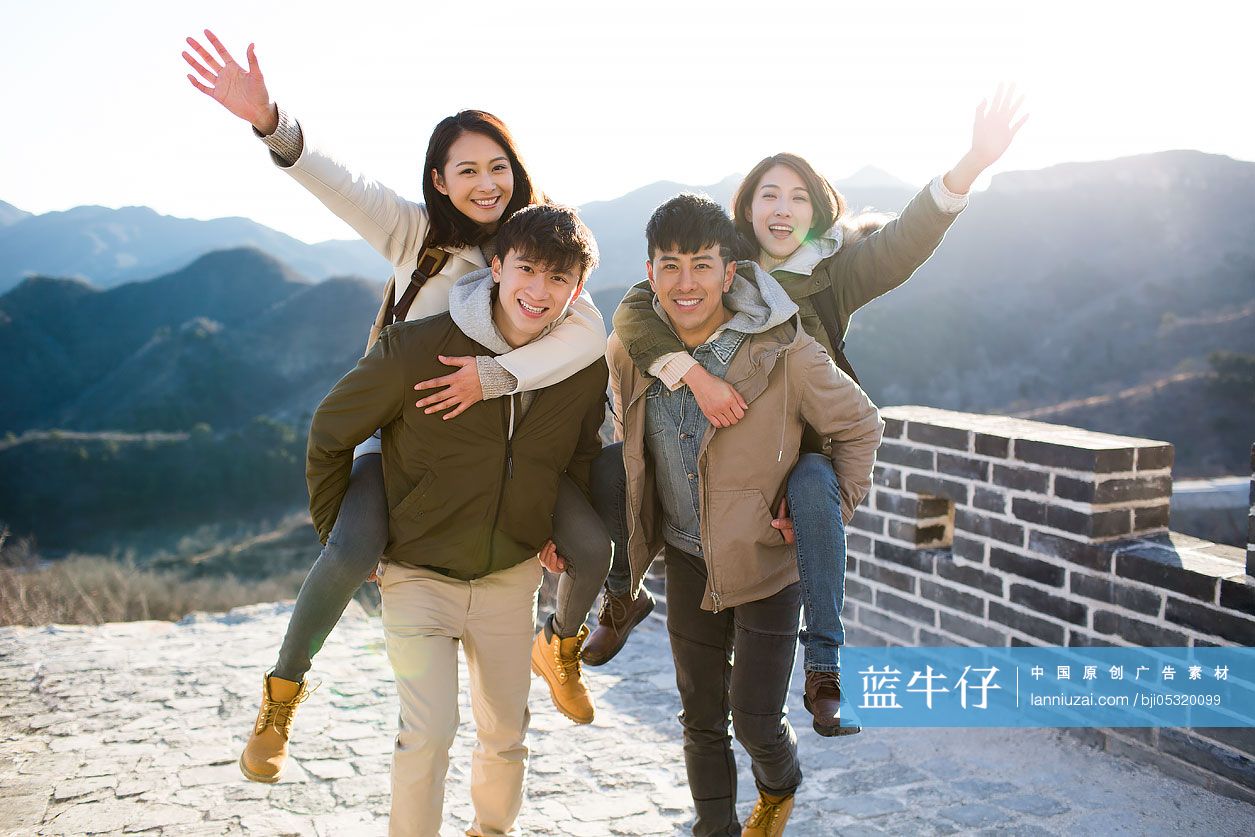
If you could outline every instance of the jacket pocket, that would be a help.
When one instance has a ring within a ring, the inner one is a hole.
[[[390,511],[391,515],[398,518],[414,520],[421,516],[423,502],[435,482],[436,476],[434,472],[428,470],[411,491]]]
[[[761,491],[753,489],[711,491],[707,499],[710,518],[711,544],[707,545],[706,556],[714,591],[726,599],[743,596],[757,589],[769,579],[777,577],[791,556],[781,532],[770,525],[774,518]]]
[[[711,490],[708,499],[712,530],[716,539],[724,543],[751,542],[773,547],[785,544],[783,535],[770,524],[774,517],[761,491],[757,489],[740,489],[736,490]]]

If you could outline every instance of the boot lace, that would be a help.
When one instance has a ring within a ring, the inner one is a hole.
[[[809,672],[808,675],[814,683],[814,699],[827,699],[840,700],[840,672]]]
[[[318,687],[317,685],[312,689],[307,689],[303,686],[295,697],[287,701],[280,701],[270,698],[268,694],[264,697],[262,710],[259,715],[255,730],[257,734],[262,733],[267,727],[272,726],[286,739],[289,735],[292,721],[297,708],[302,703],[306,701]]]
[[[597,621],[602,624],[608,624],[617,630],[621,624],[625,624],[628,618],[628,605],[624,599],[611,593],[607,590],[602,598],[602,602]]]
[[[760,828],[768,833],[772,832],[782,813],[782,806],[785,800],[778,802],[770,802],[760,797],[746,824],[746,828]]]
[[[573,676],[578,680],[580,676],[581,660],[580,653],[584,641],[589,634],[587,626],[582,626],[576,637],[576,641],[569,655],[562,653],[562,641],[555,636],[555,640],[552,645],[554,662],[559,683],[564,684]]]

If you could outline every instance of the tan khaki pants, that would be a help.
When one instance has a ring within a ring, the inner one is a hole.
[[[528,752],[524,741],[530,718],[527,703],[530,681],[530,652],[542,568],[535,557],[516,566],[470,582],[458,581],[427,570],[386,563],[380,579],[387,652],[395,673],[400,705],[399,731],[393,757],[390,832],[391,837],[432,837],[439,834],[449,753],[459,723],[457,649],[460,641],[465,652],[470,682],[472,711],[477,730],[477,745],[472,756],[471,795],[476,818],[469,835],[510,835],[521,807]]]

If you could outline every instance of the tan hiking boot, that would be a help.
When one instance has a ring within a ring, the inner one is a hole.
[[[605,664],[621,650],[634,627],[646,618],[654,610],[655,602],[648,590],[641,586],[634,600],[630,594],[615,596],[608,589],[604,591],[602,605],[598,615],[598,623],[582,650],[582,661],[589,666],[599,666]]]
[[[552,632],[548,623],[536,636],[531,651],[531,666],[533,673],[543,678],[549,687],[553,703],[560,713],[577,724],[590,724],[594,718],[594,703],[583,679],[580,663],[580,649],[589,632],[587,626],[582,625],[577,636],[563,639]]]
[[[758,800],[742,832],[742,837],[777,837],[783,834],[794,804],[794,795],[782,796],[771,796],[760,791]]]
[[[309,693],[304,682],[297,683],[270,675],[264,675],[262,703],[251,735],[239,760],[239,766],[244,776],[253,782],[272,783],[278,782],[288,756],[288,741],[292,720],[298,705],[308,698]]]

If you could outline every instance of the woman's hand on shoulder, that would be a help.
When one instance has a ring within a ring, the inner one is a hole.
[[[414,386],[415,390],[442,388],[416,402],[416,406],[427,414],[447,410],[453,410],[442,417],[446,420],[454,418],[476,403],[484,400],[476,359],[472,356],[462,357],[438,356],[439,361],[446,366],[459,367],[456,372],[440,377],[420,382]]]
[[[724,428],[733,426],[743,418],[748,405],[738,391],[724,380],[710,373],[699,365],[695,365],[681,379],[689,386],[700,409],[710,423],[717,428]]]
[[[247,69],[239,65],[212,31],[206,29],[203,35],[216,52],[216,56],[195,39],[190,37],[185,40],[197,56],[185,51],[181,55],[195,72],[187,76],[192,85],[215,100],[234,115],[249,122],[263,135],[273,134],[278,122],[277,110],[272,102],[256,57],[254,45],[250,43],[246,51]]]

